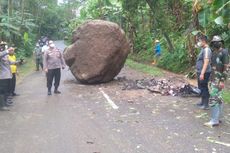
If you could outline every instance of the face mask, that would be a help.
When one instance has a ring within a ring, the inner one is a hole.
[[[214,41],[213,46],[215,49],[220,49],[221,47],[221,42],[215,42]]]
[[[53,48],[56,46],[54,44],[50,44],[50,47]]]
[[[199,41],[197,44],[198,47],[202,47],[202,42]]]

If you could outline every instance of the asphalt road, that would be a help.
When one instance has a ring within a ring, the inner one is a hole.
[[[21,95],[14,99],[14,104],[9,112],[0,112],[0,153],[191,153],[195,152],[204,153],[230,153],[230,147],[230,110],[229,106],[225,106],[224,120],[222,125],[213,129],[202,126],[204,122],[208,121],[209,111],[198,110],[194,105],[199,99],[193,98],[185,98],[155,95],[145,90],[121,90],[122,86],[120,81],[115,80],[109,83],[100,85],[83,85],[75,80],[70,71],[66,68],[62,73],[62,78],[60,88],[62,94],[58,95],[47,96],[46,81],[44,72],[35,72],[25,78],[17,87],[17,92]],[[130,79],[136,79],[149,77],[149,76],[125,67],[118,76],[125,76]],[[59,48],[63,49],[64,45],[62,41],[55,42]]]

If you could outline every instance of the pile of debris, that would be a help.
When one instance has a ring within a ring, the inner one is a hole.
[[[176,84],[170,80],[163,79],[159,80],[153,79],[155,78],[149,79],[133,80],[129,80],[124,77],[118,77],[117,80],[121,82],[123,86],[122,85],[122,90],[144,89],[146,89],[153,93],[155,93],[160,94],[165,96],[169,95],[174,96],[180,96],[187,97],[189,96],[196,97],[200,96],[200,90],[196,87],[189,84],[184,83],[178,86],[176,86]]]

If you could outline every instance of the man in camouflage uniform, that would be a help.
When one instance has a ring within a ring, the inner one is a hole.
[[[220,124],[220,118],[223,108],[223,104],[222,91],[224,87],[224,82],[227,78],[227,66],[229,62],[229,55],[228,50],[223,48],[223,45],[224,43],[220,36],[214,36],[211,42],[211,47],[213,47],[214,51],[212,62],[213,70],[211,80],[211,88],[209,104],[211,107],[211,120],[208,122],[203,125],[205,125],[211,127],[216,126]]]

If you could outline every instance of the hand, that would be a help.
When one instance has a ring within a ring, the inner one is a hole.
[[[220,81],[219,86],[220,89],[224,89],[225,85],[224,86],[224,82]]]
[[[204,80],[204,74],[200,74],[199,78],[201,79],[199,80]]]
[[[48,69],[46,68],[43,70],[47,73],[48,73]]]

